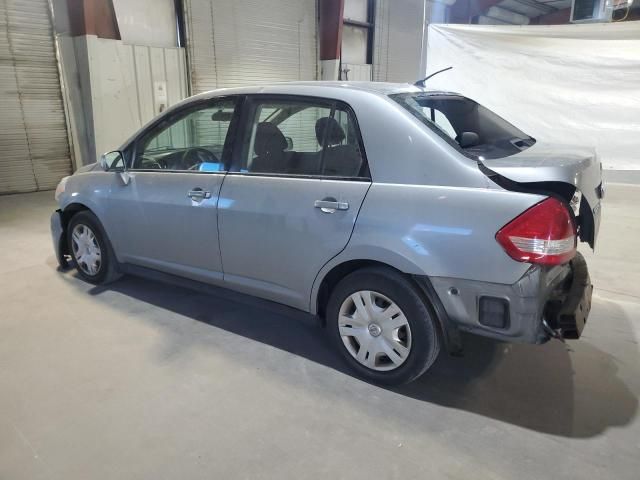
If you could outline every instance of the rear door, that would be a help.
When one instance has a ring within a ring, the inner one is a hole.
[[[355,116],[348,106],[337,102],[288,96],[249,96],[243,113],[242,132],[232,168],[226,177],[220,193],[219,212],[220,243],[225,283],[238,290],[306,310],[309,306],[310,291],[315,277],[322,266],[345,247],[351,235],[360,208],[371,182]]]
[[[220,188],[230,161],[234,115],[239,101],[235,98],[222,98],[202,101],[176,112],[144,132],[135,143],[130,167],[127,171],[128,183],[118,182],[110,194],[110,216],[115,225],[113,243],[121,261],[213,283],[222,282],[222,269],[218,241],[217,212]]]

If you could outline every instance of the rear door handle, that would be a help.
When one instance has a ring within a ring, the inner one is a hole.
[[[333,213],[338,210],[348,210],[349,206],[348,202],[339,202],[332,198],[328,198],[321,200],[316,200],[313,207],[321,209],[322,212],[327,213]]]
[[[209,191],[205,191],[200,188],[193,188],[195,189],[189,191],[187,195],[187,196],[193,200],[200,201],[211,198],[211,192]]]

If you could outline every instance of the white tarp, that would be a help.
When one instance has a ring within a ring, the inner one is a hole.
[[[625,22],[614,24],[595,24],[534,26],[430,25],[428,31],[427,74],[452,65],[453,70],[439,74],[427,82],[427,88],[455,91],[473,99],[494,111],[533,137],[548,142],[590,145],[596,147],[605,169],[640,169],[640,22]]]

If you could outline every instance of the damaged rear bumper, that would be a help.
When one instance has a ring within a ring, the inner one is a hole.
[[[567,264],[551,267],[532,266],[522,278],[512,285],[508,285],[431,276],[430,280],[451,322],[459,329],[510,342],[542,343],[553,337],[572,339],[579,338],[585,325],[591,306],[592,287],[586,263],[581,254],[577,253],[575,258]]]
[[[586,262],[580,253],[570,263],[571,273],[564,283],[559,285],[552,294],[551,298],[546,304],[544,314],[545,321],[551,329],[564,339],[578,339],[581,335],[590,312],[593,287],[591,283]]]

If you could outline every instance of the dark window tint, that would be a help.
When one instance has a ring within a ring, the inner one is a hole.
[[[488,109],[469,99],[460,95],[419,93],[393,94],[390,97],[456,148],[471,158],[478,159],[500,158],[515,154],[533,145],[536,141]]]
[[[294,100],[279,100],[275,101],[255,101],[253,106],[250,126],[247,130],[242,157],[241,171],[253,173],[263,173],[343,177],[357,177],[366,175],[366,167],[360,145],[360,139],[352,113],[345,108],[331,103],[317,103]]]

